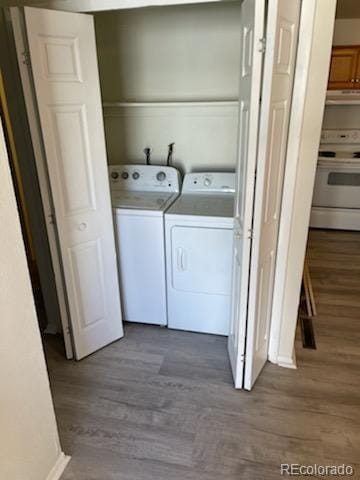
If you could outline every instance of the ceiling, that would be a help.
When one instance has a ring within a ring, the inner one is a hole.
[[[360,18],[360,1],[358,0],[338,0],[337,3],[336,18]]]

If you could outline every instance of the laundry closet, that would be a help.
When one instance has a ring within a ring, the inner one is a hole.
[[[108,159],[111,165],[110,185],[114,213],[123,321],[160,325],[196,332],[229,335],[232,258],[232,238],[237,140],[240,45],[240,3],[174,6],[98,13],[94,15]],[[191,183],[198,188],[189,190],[185,198],[190,198],[189,207],[169,223],[169,208],[179,193],[183,175],[198,172]],[[208,218],[220,214],[207,204],[229,200],[225,220],[209,223]],[[228,186],[230,193],[213,197],[217,178]],[[150,205],[152,201],[167,203],[154,219],[156,209]],[[204,202],[202,210],[191,204],[191,195],[201,192],[208,195],[196,196],[194,203]],[[165,164],[180,171],[179,187],[175,186],[175,172],[164,168]],[[209,183],[207,192],[202,191],[204,181]],[[221,172],[224,176],[214,178],[214,172]],[[184,220],[186,212],[193,221]],[[227,178],[223,172],[231,172]]]
[[[242,2],[215,2],[94,12],[90,15],[25,7],[24,27],[19,12],[13,10],[12,17],[24,90],[34,88],[35,94],[25,93],[29,122],[35,124],[29,111],[38,109],[51,200],[58,238],[60,263],[64,278],[68,318],[63,323],[65,337],[72,337],[77,360],[125,335],[122,324],[121,271],[119,284],[117,258],[122,247],[119,241],[117,256],[114,238],[113,185],[123,187],[115,194],[120,197],[128,185],[147,180],[141,167],[147,164],[156,169],[149,180],[163,194],[174,186],[176,175],[165,168],[177,169],[184,184],[184,201],[171,211],[168,229],[173,228],[189,202],[195,210],[188,222],[199,221],[198,208],[210,209],[206,194],[211,193],[218,213],[207,217],[223,219],[220,229],[228,231],[214,240],[200,234],[199,265],[216,275],[216,288],[195,292],[194,306],[208,305],[208,315],[217,310],[219,303],[211,303],[215,296],[227,298],[228,327],[203,332],[228,335],[229,351],[236,386],[241,388],[245,374],[245,388],[251,388],[267,357],[278,226],[299,21],[301,0],[270,2],[266,11],[264,0],[246,0]],[[169,264],[176,263],[179,271],[184,272],[188,263],[183,247],[179,244],[176,258],[166,251],[167,289],[185,291],[192,279],[178,280],[169,275]],[[33,81],[22,61],[22,48],[28,44]],[[186,307],[189,297],[174,299],[177,311]],[[181,224],[181,235],[195,224]],[[164,242],[169,243],[165,212]],[[199,331],[180,323],[175,328]],[[198,230],[218,227],[205,223]],[[265,28],[270,40],[265,51]],[[229,265],[225,270],[222,265],[223,257]],[[249,361],[245,364],[245,344]]]

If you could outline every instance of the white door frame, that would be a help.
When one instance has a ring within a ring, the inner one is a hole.
[[[284,181],[283,203],[278,242],[278,259],[276,270],[269,352],[269,360],[282,366],[296,368],[294,345],[303,269],[307,240],[313,190],[326,94],[336,6],[336,0],[303,0],[297,65],[296,69],[292,110],[290,122],[288,151]]]

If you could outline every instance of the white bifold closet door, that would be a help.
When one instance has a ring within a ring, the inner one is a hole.
[[[93,17],[88,15],[25,7],[25,17],[31,63],[49,176],[55,211],[55,215],[67,294],[73,340],[76,358],[80,359],[123,336],[115,245],[105,143]]]
[[[233,293],[231,326],[228,347],[236,388],[251,389],[267,360],[274,278],[284,172],[297,44],[301,0],[269,0],[267,5],[266,42],[263,38],[264,32],[265,9],[264,0],[244,0],[242,5],[241,24],[242,47],[240,72],[239,137],[233,259]]]

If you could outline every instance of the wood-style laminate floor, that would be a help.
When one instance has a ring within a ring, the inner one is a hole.
[[[352,464],[356,469],[355,479],[360,477],[360,234],[337,232],[312,231],[310,235],[310,265],[319,314],[314,324],[318,350],[303,350],[299,338],[297,342],[298,370],[289,370],[267,364],[252,393],[233,390],[225,338],[132,324],[127,326],[125,338],[78,363],[64,360],[61,342],[54,339],[46,342],[49,373],[63,450],[73,457],[62,479],[67,480],[265,480],[280,479],[280,463],[321,464]]]

